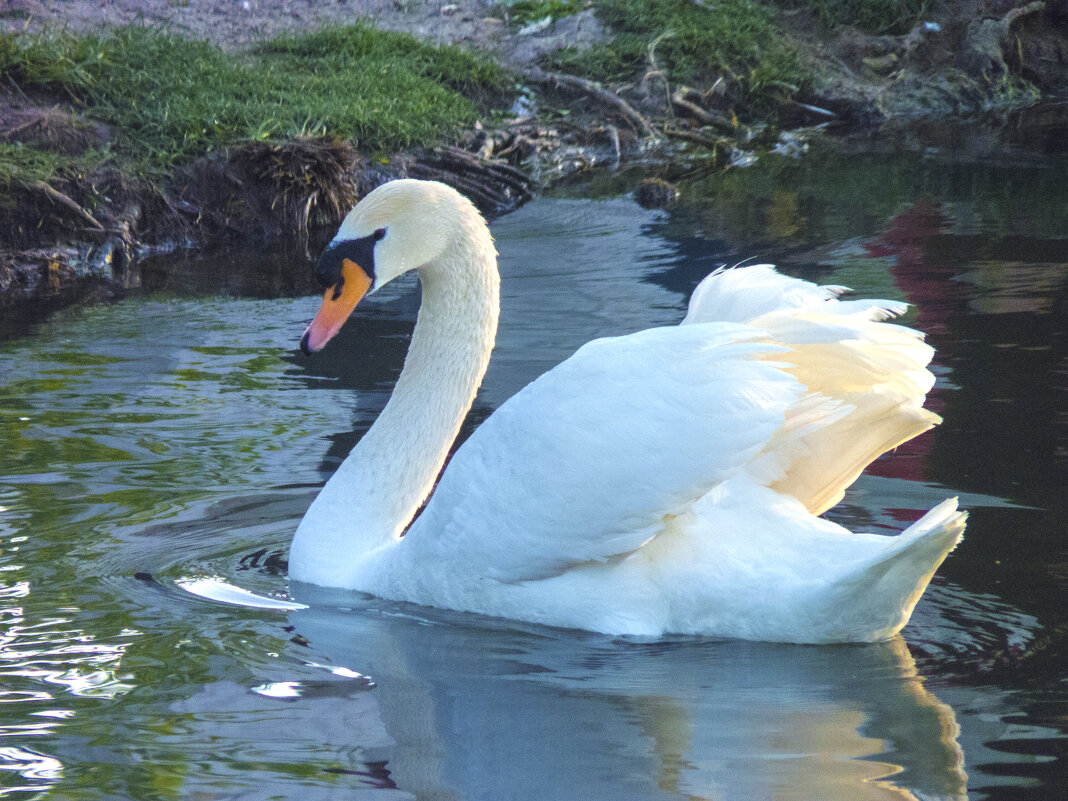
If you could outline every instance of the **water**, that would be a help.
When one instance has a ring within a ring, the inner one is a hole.
[[[290,598],[283,558],[296,523],[320,486],[384,403],[402,361],[419,299],[411,281],[372,300],[325,352],[304,359],[295,347],[317,299],[276,297],[301,287],[272,279],[278,262],[229,252],[173,270],[165,261],[144,276],[145,291],[113,305],[67,310],[0,341],[0,794],[17,798],[403,799],[1043,799],[1064,797],[1066,768],[1066,466],[1068,459],[1068,222],[1065,141],[1032,122],[1016,132],[940,131],[937,137],[857,142],[854,153],[765,161],[753,169],[693,180],[672,213],[642,210],[610,183],[535,202],[494,224],[504,279],[500,343],[471,419],[476,423],[519,387],[593,337],[678,321],[692,286],[712,267],[755,255],[792,273],[918,304],[908,319],[939,349],[931,403],[945,425],[878,461],[833,514],[848,525],[891,533],[946,496],[958,493],[972,514],[966,540],[944,565],[901,638],[871,646],[805,647],[683,639],[652,643],[512,624],[305,588]],[[944,142],[968,137],[965,156]]]

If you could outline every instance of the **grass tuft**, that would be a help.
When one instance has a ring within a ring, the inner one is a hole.
[[[65,91],[72,94],[87,90],[101,70],[106,68],[110,49],[104,40],[94,36],[78,37],[55,31],[34,34],[0,31],[0,74],[17,85],[34,85],[42,88]]]
[[[558,18],[579,13],[588,3],[584,0],[501,0],[491,9],[493,13],[499,14],[512,24],[521,25],[526,25],[549,17]]]
[[[7,191],[16,186],[31,186],[40,180],[46,182],[73,168],[75,162],[70,156],[50,150],[42,149],[18,142],[0,142],[0,191]]]

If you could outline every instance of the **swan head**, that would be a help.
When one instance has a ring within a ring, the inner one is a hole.
[[[364,295],[374,291],[400,275],[432,263],[447,250],[461,228],[461,223],[473,215],[484,226],[475,207],[454,189],[438,182],[404,179],[386,183],[366,195],[345,218],[333,240],[326,246],[316,265],[316,278],[325,291],[319,311],[301,338],[301,348],[306,354],[319,350],[338,332]]]

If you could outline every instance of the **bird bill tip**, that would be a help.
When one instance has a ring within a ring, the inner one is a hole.
[[[326,290],[319,310],[303,334],[300,341],[300,349],[306,355],[319,351],[337,334],[359,302],[371,287],[372,281],[365,271],[354,262],[346,259],[343,264],[338,282]]]

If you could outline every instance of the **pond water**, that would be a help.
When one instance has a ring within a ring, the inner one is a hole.
[[[534,202],[492,225],[501,255],[503,310],[498,348],[470,422],[481,420],[517,389],[591,338],[678,321],[692,287],[712,268],[751,257],[776,262],[789,273],[915,304],[907,322],[925,331],[938,352],[931,405],[946,423],[877,462],[832,514],[850,526],[890,533],[954,493],[972,513],[966,539],[943,566],[902,637],[872,646],[807,647],[686,639],[640,642],[489,620],[288,585],[283,562],[294,527],[316,492],[385,402],[404,355],[419,299],[412,280],[369,299],[334,344],[307,359],[295,347],[318,299],[277,296],[300,288],[267,255],[230,252],[145,272],[144,290],[113,304],[66,310],[32,326],[11,326],[0,352],[0,796],[78,799],[864,799],[1064,799],[1068,769],[1065,590],[1068,583],[1068,157],[1063,116],[995,129],[977,126],[873,139],[803,159],[769,158],[748,169],[688,178],[681,203],[669,212],[643,210],[619,189],[634,182],[611,176]]]

